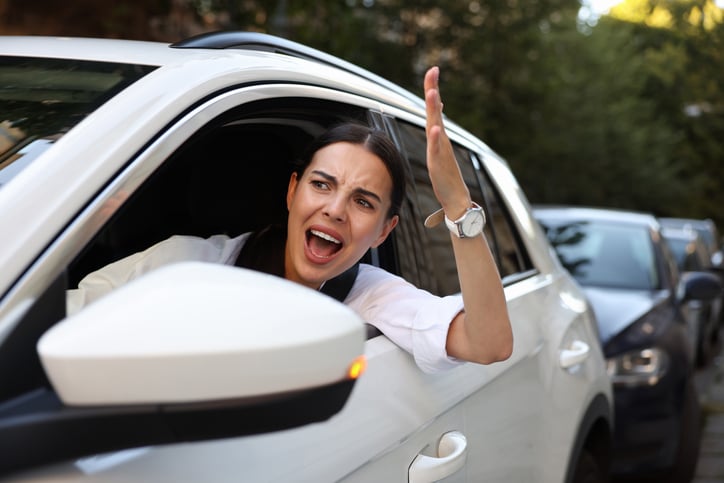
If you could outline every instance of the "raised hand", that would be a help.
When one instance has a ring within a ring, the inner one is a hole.
[[[427,138],[427,165],[429,174],[435,194],[445,212],[450,219],[455,219],[464,213],[471,204],[469,192],[464,182],[449,139],[444,128],[442,112],[443,108],[439,88],[439,67],[431,67],[426,73],[424,80],[424,85],[427,120],[426,130]]]

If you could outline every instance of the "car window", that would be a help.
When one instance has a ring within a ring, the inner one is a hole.
[[[145,249],[174,235],[191,235],[205,238],[221,234],[232,237],[270,225],[286,223],[286,191],[295,162],[309,142],[331,125],[344,121],[367,122],[367,110],[337,103],[305,99],[286,99],[250,103],[229,111],[208,123],[174,152],[124,204],[70,269],[69,285],[72,289],[84,275],[113,261]]]
[[[61,59],[43,59],[5,56],[0,58],[0,146],[0,187],[8,182],[20,171],[75,125],[113,95],[153,70],[150,66]]]
[[[491,182],[481,167],[482,163],[479,156],[474,153],[470,153],[482,189],[485,202],[486,213],[488,218],[486,235],[494,241],[491,248],[498,264],[504,285],[508,280],[513,280],[533,270],[533,265],[521,240],[519,232],[515,229],[509,212],[506,208],[500,193]]]
[[[563,264],[576,279],[584,286],[599,286],[632,289],[652,290],[659,287],[661,282],[659,276],[653,243],[646,227],[640,226],[584,221],[571,221],[557,222],[550,219],[543,219],[542,223],[547,235]]]
[[[478,169],[481,165],[478,156],[453,142],[455,153],[465,182],[468,187],[473,201],[484,207],[487,220],[484,232],[498,265],[501,276],[505,283],[505,278],[528,270],[530,265],[505,207],[498,193],[482,169]],[[427,170],[426,161],[426,137],[424,129],[400,120],[399,125],[400,140],[410,163],[418,203],[417,210],[421,220],[441,207],[434,194]],[[434,280],[425,288],[439,295],[458,293],[460,288],[449,231],[442,225],[433,229],[425,230],[423,235],[427,241],[431,265],[430,271],[435,274]]]

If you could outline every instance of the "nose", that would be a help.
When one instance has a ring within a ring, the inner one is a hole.
[[[346,201],[343,196],[336,195],[329,197],[326,204],[323,209],[324,215],[328,217],[337,222],[344,222],[346,219],[346,211],[347,207],[346,205]]]

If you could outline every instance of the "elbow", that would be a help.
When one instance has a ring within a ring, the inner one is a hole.
[[[511,357],[513,350],[513,338],[511,333],[511,335],[505,344],[502,345],[497,352],[497,359],[493,362],[502,362],[507,360]]]
[[[509,344],[502,344],[489,352],[483,357],[479,360],[477,362],[484,365],[487,365],[499,362],[503,362],[507,360],[511,357],[513,349],[512,338]]]
[[[488,346],[485,351],[480,351],[480,356],[476,362],[485,365],[487,365],[508,360],[512,355],[514,344],[512,332],[508,332],[505,336],[500,337],[495,344]]]

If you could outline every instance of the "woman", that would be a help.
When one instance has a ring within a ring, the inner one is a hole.
[[[481,210],[472,203],[443,126],[441,102],[438,87],[439,69],[433,66],[426,74],[424,83],[427,117],[427,164],[435,194],[443,209],[431,218],[433,224],[444,217],[450,229],[462,296],[436,297],[379,268],[361,264],[352,288],[343,302],[413,355],[418,365],[427,372],[439,371],[466,361],[488,364],[508,358],[512,350],[512,335],[505,299],[498,272],[482,232]],[[370,247],[378,247],[396,226],[404,192],[404,161],[390,140],[378,131],[355,125],[341,125],[316,140],[301,168],[291,175],[286,200],[289,213],[286,231],[279,244],[276,267],[266,270],[316,290],[357,264]],[[176,236],[88,275],[68,296],[68,312],[72,313],[112,289],[154,268],[177,261],[192,260],[247,266],[244,247],[251,235],[245,234],[233,239],[220,234],[207,239]]]

